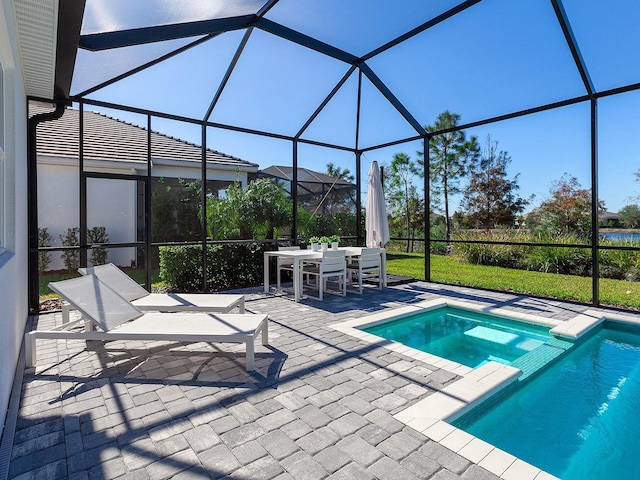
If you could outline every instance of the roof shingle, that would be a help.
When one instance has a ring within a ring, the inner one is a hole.
[[[120,161],[136,163],[147,162],[147,129],[100,113],[84,110],[84,136],[83,155],[84,159]],[[59,120],[38,124],[37,151],[38,155],[77,158],[79,154],[79,110],[68,108]],[[201,146],[157,132],[151,131],[151,155],[153,160],[162,159],[200,165],[202,151]],[[235,167],[243,171],[256,172],[259,165],[210,149],[206,149],[207,161],[211,166]],[[51,109],[31,104],[30,109],[31,114],[47,112]]]

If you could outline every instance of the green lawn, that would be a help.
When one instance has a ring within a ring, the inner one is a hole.
[[[54,272],[43,274],[41,273],[39,277],[39,284],[40,300],[59,296],[48,287],[48,282],[54,282],[72,278],[78,277],[80,273],[70,273],[62,271],[64,272]],[[145,271],[141,268],[122,268],[125,272],[139,283],[144,285],[145,279]],[[152,270],[152,287],[161,286],[159,282],[159,269]]]
[[[474,287],[588,303],[592,302],[591,293],[591,278],[476,265],[461,263],[450,257],[431,255],[431,280],[436,282]],[[640,282],[632,282],[619,280],[600,279],[600,304],[629,308],[640,309]],[[424,259],[422,254],[414,254],[391,252],[387,254],[387,273],[412,277],[424,281]],[[57,281],[78,276],[73,274],[57,273],[40,276],[40,299],[56,296],[46,285],[51,281]],[[130,276],[140,283],[144,283],[144,269],[125,269]],[[158,271],[153,271],[153,286],[159,286]]]
[[[461,263],[450,257],[431,255],[431,280],[436,282],[477,287],[588,303],[592,301],[591,294],[591,278],[529,271]],[[636,308],[640,308],[640,283],[618,280],[600,279],[600,304]],[[387,271],[392,274],[410,276],[414,278],[424,280],[424,259],[422,254],[393,253],[387,253]]]

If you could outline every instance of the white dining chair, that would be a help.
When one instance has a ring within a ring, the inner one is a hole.
[[[374,271],[378,271],[378,287],[381,291],[383,284],[380,248],[376,247],[369,248],[362,248],[361,255],[354,257],[347,267],[350,279],[353,274],[357,275],[358,281],[358,293],[362,295],[363,289],[363,274]]]
[[[277,288],[280,289],[281,287],[281,271],[288,271],[293,274],[294,263],[293,259],[285,257],[277,257]],[[277,251],[289,251],[300,250],[300,246],[279,246]]]
[[[311,297],[322,300],[325,290],[328,294],[327,285],[327,280],[334,277],[338,279],[338,283],[341,287],[341,295],[346,297],[346,286],[347,276],[345,252],[340,250],[336,251],[330,250],[322,251],[322,259],[316,262],[304,262],[301,273],[310,281],[310,277],[315,277],[318,290],[318,297]],[[308,281],[307,286],[312,287]]]

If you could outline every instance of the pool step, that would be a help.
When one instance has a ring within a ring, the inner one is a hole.
[[[576,339],[581,337],[604,321],[604,317],[599,312],[588,310],[567,321],[550,329],[550,333],[557,336],[572,339]]]
[[[525,334],[521,334],[480,325],[478,325],[464,332],[464,335],[480,340],[496,344],[521,350],[530,351],[545,343],[543,341],[529,336]]]
[[[575,343],[555,338],[514,360],[511,365],[516,368],[522,370],[522,375],[518,380],[523,381],[543,368],[548,364],[574,346]]]
[[[439,420],[450,422],[464,413],[477,404],[518,379],[521,374],[519,369],[495,362],[489,362],[470,372],[460,379],[446,386],[440,391],[433,394],[396,415],[397,419],[404,416],[403,421],[409,418],[417,418],[434,421]]]

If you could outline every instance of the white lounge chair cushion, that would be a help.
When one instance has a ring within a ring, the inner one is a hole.
[[[216,341],[241,342],[255,335],[255,331],[265,319],[267,315],[245,314],[207,314],[200,312],[184,312],[176,313],[148,312],[134,321],[123,324],[111,332],[115,334],[126,333],[127,337],[137,334],[146,339],[170,340],[174,339],[183,340],[190,335],[202,336],[204,335],[221,337]],[[154,334],[159,336],[154,339]]]
[[[173,294],[152,293],[130,302],[135,306],[141,310],[158,310],[167,312],[170,311],[175,312],[188,310],[212,312],[228,312],[236,306],[241,306],[241,314],[243,310],[244,295],[222,294],[189,294],[185,293]]]
[[[61,281],[49,283],[49,287],[64,298],[85,316],[91,320],[105,332],[110,330],[125,322],[132,320],[141,316],[143,312],[115,292],[93,275],[87,275],[82,277]]]
[[[109,263],[104,265],[95,266],[84,268],[79,268],[78,271],[83,275],[88,275],[92,274],[98,277],[101,281],[109,286],[113,290],[128,301],[132,301],[143,297],[149,294],[142,286],[113,264]]]
[[[240,313],[244,313],[244,296],[236,294],[198,294],[174,293],[170,294],[158,293],[150,293],[115,265],[108,264],[85,268],[80,268],[79,272],[83,275],[94,274],[106,285],[141,310],[157,310],[169,312],[190,311],[223,312],[229,312],[238,306]]]

